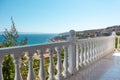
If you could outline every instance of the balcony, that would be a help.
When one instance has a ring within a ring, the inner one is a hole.
[[[105,37],[101,37],[82,39],[77,39],[76,34],[74,30],[71,30],[68,37],[67,41],[57,43],[53,43],[41,45],[23,46],[16,47],[2,48],[0,50],[0,80],[4,80],[3,78],[2,65],[4,58],[4,56],[10,54],[12,55],[14,59],[15,71],[15,75],[14,80],[23,80],[23,77],[21,76],[20,67],[20,59],[22,54],[25,53],[26,53],[29,58],[28,62],[29,62],[28,74],[26,79],[29,80],[107,80],[114,79],[119,80],[120,78],[118,74],[120,71],[118,68],[120,68],[118,64],[119,64],[119,56],[116,56],[120,54],[118,53],[113,54],[115,50],[115,42],[116,36],[114,32],[111,36]],[[33,64],[33,60],[36,59],[33,57],[36,52],[39,56],[39,58],[38,58],[40,62],[39,65],[39,71],[38,75],[35,75]],[[45,54],[49,55],[47,57],[50,63],[46,64],[45,63],[44,60],[46,59]],[[45,64],[46,65],[49,65],[48,66],[46,70],[45,68]],[[38,79],[36,79],[36,76],[38,76]],[[55,57],[58,59],[53,59]]]

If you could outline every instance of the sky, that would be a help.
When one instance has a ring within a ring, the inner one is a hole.
[[[115,25],[120,25],[120,0],[0,0],[0,31],[4,31],[5,28],[10,29],[11,25],[11,16],[12,16],[15,23],[16,27],[19,32],[26,32],[45,33],[58,33],[67,32],[70,30],[81,31],[85,30],[94,29],[104,28]]]

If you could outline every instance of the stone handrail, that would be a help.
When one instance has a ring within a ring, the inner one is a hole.
[[[14,80],[22,80],[22,79],[19,66],[21,56],[23,52],[26,52],[28,54],[29,60],[29,66],[27,80],[36,80],[35,73],[34,75],[33,65],[32,60],[33,62],[33,56],[36,51],[40,56],[40,67],[38,77],[39,75],[40,80],[46,80],[46,76],[48,75],[48,80],[62,80],[66,79],[70,76],[77,72],[81,68],[88,65],[96,60],[97,60],[111,52],[114,51],[115,47],[115,37],[114,35],[107,37],[88,38],[86,39],[77,39],[76,34],[74,30],[72,30],[70,31],[70,35],[68,38],[66,42],[53,43],[40,45],[24,46],[14,47],[4,48],[0,48],[0,80],[4,80],[3,78],[2,69],[2,65],[4,58],[4,56],[10,54],[14,56],[15,72],[15,76]],[[44,68],[44,56],[43,56],[47,49],[49,56],[49,60],[48,73],[50,74],[46,74],[46,72]],[[55,66],[53,60],[53,55],[56,51],[57,58],[57,62]],[[61,62],[61,55],[63,52],[64,56],[63,62]],[[57,73],[55,74],[54,68],[55,69],[57,70]]]

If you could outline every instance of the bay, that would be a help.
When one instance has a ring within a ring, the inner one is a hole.
[[[45,44],[50,42],[48,42],[49,40],[50,39],[56,36],[58,34],[19,34],[18,42],[19,42],[25,38],[26,36],[28,39],[28,44],[27,45],[40,44]],[[3,38],[0,34],[0,44],[3,40]]]

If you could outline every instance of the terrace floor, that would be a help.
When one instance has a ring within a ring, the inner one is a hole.
[[[115,51],[115,52],[101,59],[86,67],[82,69],[74,75],[72,76],[68,79],[66,80],[120,80],[120,51]]]

